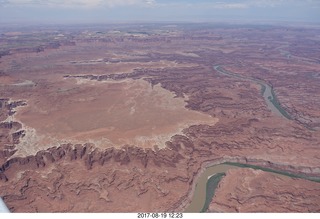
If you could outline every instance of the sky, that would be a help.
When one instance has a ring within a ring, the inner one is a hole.
[[[313,22],[320,23],[320,0],[0,0],[0,23],[54,23],[64,23],[68,24],[77,23],[102,23],[125,22],[213,22],[229,21],[250,22],[273,21],[300,22]]]

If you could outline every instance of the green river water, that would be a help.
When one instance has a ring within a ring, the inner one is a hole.
[[[233,163],[224,163],[222,164],[215,165],[206,168],[197,181],[194,192],[192,200],[190,204],[186,209],[185,212],[206,212],[212,199],[214,195],[215,190],[221,180],[229,169],[242,168],[246,168],[259,169],[268,172],[286,177],[300,178],[317,182],[320,182],[320,178],[310,177],[306,175],[298,174],[293,174],[288,172],[276,170],[271,169],[247,164]],[[282,108],[271,86],[262,80],[244,76],[224,70],[221,66],[217,65],[213,67],[216,71],[224,75],[232,77],[243,80],[255,82],[261,86],[261,93],[269,109],[274,113],[280,117],[287,119],[291,119],[290,115]]]

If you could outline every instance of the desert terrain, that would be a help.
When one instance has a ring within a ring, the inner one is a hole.
[[[2,26],[0,33],[0,195],[11,212],[262,212],[320,212],[320,91],[320,27],[312,26],[201,24],[151,24],[111,25],[89,26],[49,26],[19,27]],[[193,205],[195,197],[204,201],[197,205]]]
[[[219,187],[215,193],[215,197],[210,204],[208,211],[215,212],[267,212],[271,213],[278,212],[318,212],[320,211],[318,203],[320,194],[319,183],[300,179],[291,178],[254,169],[247,169],[241,169],[237,170],[233,169],[228,171],[226,176],[220,183]]]

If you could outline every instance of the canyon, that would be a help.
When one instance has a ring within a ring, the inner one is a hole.
[[[207,24],[190,25],[182,24],[172,27],[160,24],[154,26],[133,24],[128,26],[105,25],[93,27],[88,30],[83,27],[69,29],[64,27],[24,30],[18,33],[8,27],[2,28],[0,55],[0,195],[12,212],[184,212],[192,202],[198,181],[208,167],[230,162],[248,167],[228,170],[218,183],[206,212],[320,212],[319,182],[307,179],[320,179],[320,110],[320,94],[318,90],[320,66],[319,48],[320,38],[318,27],[296,27],[244,25],[240,26]],[[265,91],[261,82],[271,87],[273,105],[284,111],[288,116],[281,116],[271,109],[263,95]],[[264,170],[264,168],[284,172],[289,175],[284,178]],[[290,175],[298,175],[307,177],[296,179]],[[131,34],[137,31],[145,34]]]

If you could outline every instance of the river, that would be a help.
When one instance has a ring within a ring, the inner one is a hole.
[[[191,202],[185,211],[187,213],[206,212],[213,197],[216,189],[220,181],[225,175],[226,172],[231,169],[242,168],[247,168],[256,169],[271,173],[282,177],[286,177],[299,178],[320,183],[320,178],[316,177],[311,177],[304,174],[295,174],[280,170],[276,170],[264,167],[255,166],[255,165],[235,163],[230,163],[226,162],[228,163],[219,164],[211,166],[206,168],[197,181],[194,192],[194,195]]]
[[[207,191],[207,184],[208,180],[213,177],[220,173],[224,173],[233,168],[239,168],[239,167],[228,165],[220,164],[222,165],[217,165],[210,167],[207,168],[204,173],[202,173],[198,180],[194,191],[194,195],[192,201],[185,211],[186,212],[200,212],[204,210],[206,202],[209,202],[206,200],[210,197],[207,198],[207,192],[209,193],[211,191]],[[224,175],[220,175],[217,179],[219,181],[215,184],[218,184],[221,179]],[[215,188],[211,188],[213,193]],[[212,187],[216,187],[218,185],[213,185]]]
[[[320,179],[314,179],[304,175],[296,175],[283,171],[279,171],[261,167],[251,165],[234,163],[225,163],[216,165],[206,168],[204,172],[200,176],[195,187],[193,198],[190,204],[186,209],[185,212],[203,212],[207,211],[207,209],[214,195],[214,192],[220,181],[229,169],[240,168],[249,168],[258,169],[276,174],[279,174],[285,177],[293,177],[320,182]],[[244,76],[224,70],[220,65],[215,65],[214,68],[216,71],[224,75],[242,80],[251,81],[261,86],[261,93],[269,109],[276,115],[285,119],[291,119],[290,115],[281,107],[279,103],[271,85],[262,80]]]
[[[213,67],[216,71],[224,75],[243,80],[255,82],[261,86],[261,92],[266,104],[267,104],[268,108],[275,114],[279,116],[287,119],[291,119],[290,115],[281,107],[272,87],[267,83],[262,80],[244,76],[234,73],[224,70],[221,66],[217,65]]]

